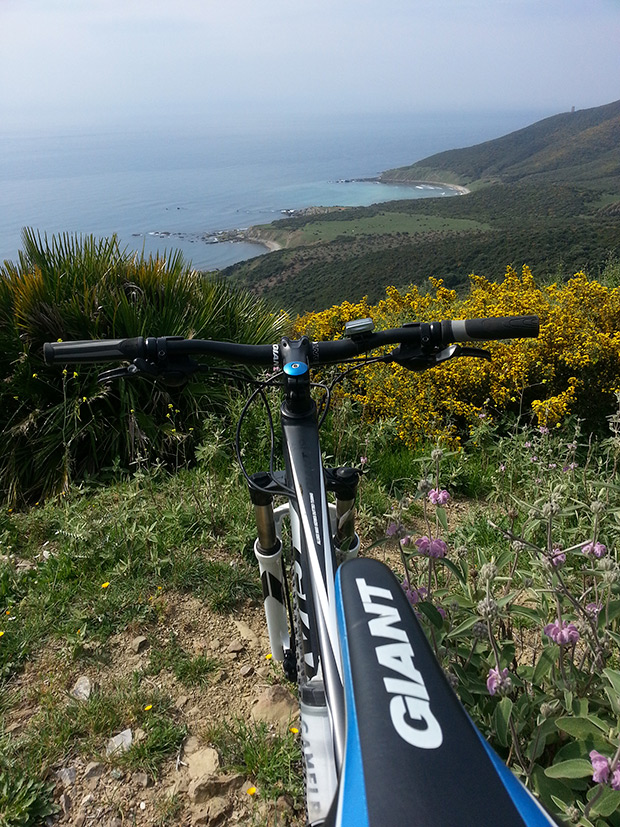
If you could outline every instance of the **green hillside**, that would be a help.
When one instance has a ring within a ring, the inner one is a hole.
[[[540,274],[560,278],[583,269],[596,278],[620,245],[620,101],[603,107],[555,116],[503,137],[470,148],[440,153],[413,165],[384,173],[383,180],[439,180],[472,186],[473,192],[460,197],[415,199],[297,216],[252,229],[252,236],[278,242],[284,249],[229,267],[225,275],[295,311],[316,310],[344,300],[379,299],[388,283],[398,287],[424,283],[430,276],[441,277],[451,286],[465,285],[471,271],[492,278],[501,277],[507,264],[530,264]]]
[[[478,185],[499,181],[508,183],[525,180],[540,182],[583,182],[589,186],[620,193],[620,100],[600,107],[556,115],[497,139],[463,149],[455,149],[436,154],[409,166],[386,171],[382,176],[383,181],[399,181],[438,180],[465,185]]]

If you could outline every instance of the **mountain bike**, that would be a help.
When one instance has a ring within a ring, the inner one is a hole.
[[[314,827],[401,827],[409,824],[448,827],[547,825],[556,824],[482,737],[450,686],[395,575],[383,562],[359,556],[360,540],[355,530],[354,510],[360,471],[353,467],[324,468],[318,430],[326,414],[334,382],[368,362],[394,363],[418,372],[457,358],[491,358],[489,353],[467,343],[538,335],[538,317],[521,316],[405,324],[399,328],[375,332],[371,318],[347,322],[342,340],[330,341],[282,338],[278,344],[260,345],[166,337],[47,343],[43,351],[47,362],[75,363],[115,361],[129,363],[101,374],[102,381],[136,376],[179,386],[197,371],[222,370],[221,361],[272,369],[265,379],[251,372],[244,377],[255,386],[239,419],[235,443],[240,466],[246,478],[256,517],[257,537],[254,548],[260,571],[271,653],[298,688],[308,824]],[[261,397],[266,406],[271,434],[271,453],[268,471],[250,474],[245,468],[241,447],[242,426],[250,406]],[[264,393],[275,385],[283,392],[280,413],[283,467],[276,467],[273,417]],[[326,398],[320,415],[312,393],[311,368],[335,364],[339,373],[330,386],[320,385]],[[218,362],[209,369],[197,357],[210,357]],[[275,497],[284,498],[285,504],[274,507]]]

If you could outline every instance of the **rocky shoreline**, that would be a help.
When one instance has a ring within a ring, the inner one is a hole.
[[[178,239],[191,242],[198,242],[206,244],[231,243],[238,243],[243,242],[260,246],[271,252],[282,249],[282,245],[277,241],[265,237],[259,227],[252,226],[247,228],[236,228],[218,231],[214,233],[195,233],[164,231],[151,231],[147,235],[163,239]],[[462,186],[442,182],[422,181],[404,181],[386,178],[381,175],[376,177],[366,178],[338,179],[337,183],[373,182],[380,184],[395,184],[423,189],[450,189],[455,191],[460,195],[468,194],[470,190]],[[281,218],[275,220],[284,222],[290,218],[295,218],[318,215],[349,209],[349,207],[335,205],[333,206],[313,206],[281,210]],[[144,234],[135,233],[136,237]]]

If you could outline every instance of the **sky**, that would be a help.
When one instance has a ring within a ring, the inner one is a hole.
[[[284,119],[313,114],[509,111],[534,110],[548,115],[605,104],[620,98],[620,0],[0,0],[0,130],[87,129],[130,124],[140,128],[176,122],[185,127],[250,117]]]

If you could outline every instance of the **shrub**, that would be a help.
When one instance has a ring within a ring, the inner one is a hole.
[[[571,413],[586,415],[591,426],[603,426],[614,405],[614,394],[620,387],[620,289],[607,287],[578,273],[564,285],[537,286],[529,268],[524,266],[520,275],[510,266],[500,284],[472,274],[469,294],[462,299],[439,280],[431,279],[432,289],[425,293],[414,287],[404,294],[390,286],[385,299],[371,307],[365,299],[356,304],[345,303],[319,313],[310,313],[297,320],[297,329],[317,339],[341,336],[346,321],[371,315],[379,329],[415,321],[537,314],[542,325],[537,340],[524,339],[511,342],[490,342],[483,345],[492,353],[492,362],[472,359],[454,360],[437,369],[418,374],[397,366],[370,365],[355,373],[346,393],[361,405],[366,419],[397,418],[400,437],[409,447],[429,437],[439,437],[455,445],[482,416],[493,418],[497,413],[519,415],[527,413],[545,427],[555,426]]]
[[[166,259],[141,256],[121,250],[116,237],[103,239],[66,235],[48,238],[27,230],[23,233],[23,249],[16,263],[6,262],[0,271],[0,419],[5,437],[0,448],[0,477],[2,497],[11,504],[35,500],[67,490],[70,480],[83,479],[117,463],[126,469],[143,459],[160,459],[177,466],[191,458],[194,444],[200,437],[205,412],[225,400],[221,384],[211,378],[171,391],[141,381],[99,385],[96,380],[101,367],[45,366],[41,347],[46,341],[162,335],[225,339],[256,343],[278,341],[286,322],[286,315],[272,313],[266,304],[214,277],[207,277],[192,270],[179,252]]]

